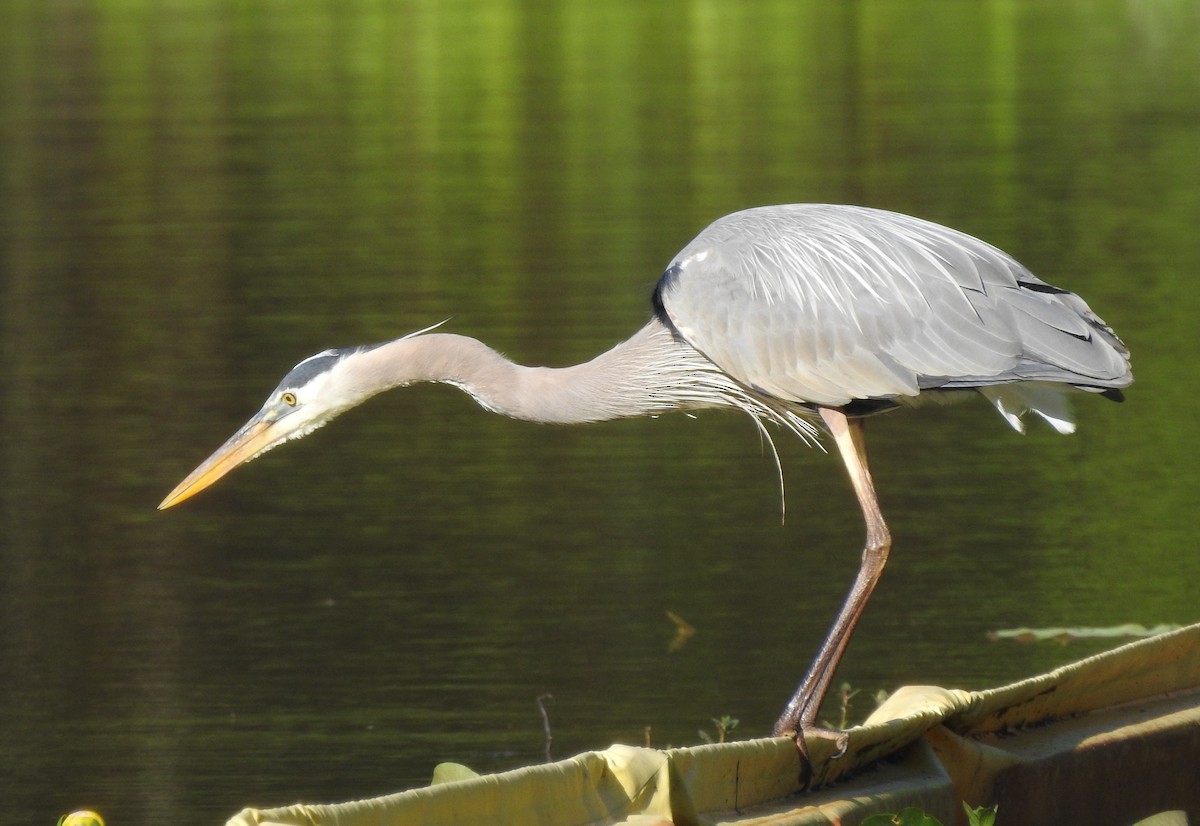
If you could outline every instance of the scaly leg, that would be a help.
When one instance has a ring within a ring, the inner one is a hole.
[[[775,725],[774,732],[777,736],[794,736],[803,752],[803,733],[826,734],[815,725],[817,715],[835,671],[857,623],[885,565],[891,544],[891,537],[880,510],[867,462],[862,419],[851,419],[838,410],[823,408],[819,410],[838,447],[863,512],[867,535],[859,573],[824,643],[799,687]]]

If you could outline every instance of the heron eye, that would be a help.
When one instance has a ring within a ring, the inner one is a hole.
[[[294,393],[290,392],[286,392],[282,394],[282,398],[283,402],[289,406],[296,406],[297,402],[297,399]]]

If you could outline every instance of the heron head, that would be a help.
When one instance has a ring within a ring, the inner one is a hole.
[[[348,348],[326,350],[301,361],[282,380],[259,411],[224,444],[182,481],[158,506],[160,510],[174,506],[213,484],[236,467],[289,440],[303,437],[362,400],[349,380],[355,357],[373,348]]]

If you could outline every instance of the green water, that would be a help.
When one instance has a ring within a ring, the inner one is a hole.
[[[729,413],[554,429],[495,418],[449,387],[419,387],[381,397],[305,441],[273,453],[174,511],[155,511],[163,495],[249,416],[292,363],[327,346],[380,341],[442,320],[528,364],[586,360],[642,325],[656,274],[709,219],[748,205],[797,201],[852,202],[899,210],[959,227],[1010,251],[1048,281],[1081,293],[1131,346],[1137,380],[1123,406],[1082,398],[1077,435],[1015,434],[984,403],[884,417],[870,425],[873,468],[896,541],[892,560],[839,675],[867,690],[920,682],[980,689],[1096,652],[1097,645],[1022,647],[987,642],[992,627],[1196,621],[1199,426],[1191,398],[1199,355],[1200,13],[1192,2],[589,2],[14,3],[0,7],[0,507],[0,821],[52,824],[63,811],[93,806],[112,823],[218,823],[242,806],[342,800],[423,784],[441,759],[492,771],[542,760],[543,732],[534,698],[548,691],[557,757],[618,742],[689,745],[722,714],[741,719],[736,735],[765,734],[803,672],[857,567],[862,524],[836,458],[779,438],[788,492],[783,525],[774,468],[749,421]],[[673,654],[667,609],[686,617],[698,634]]]

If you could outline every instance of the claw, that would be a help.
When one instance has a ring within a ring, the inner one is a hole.
[[[792,739],[800,758],[801,770],[798,781],[801,788],[808,789],[812,776],[812,763],[806,739],[810,738],[833,741],[836,749],[831,759],[837,759],[845,755],[849,746],[849,736],[847,732],[838,730],[825,728],[809,723],[800,723],[799,730],[781,732],[780,735]]]
[[[835,759],[842,757],[848,749],[849,743],[849,737],[847,732],[839,730],[826,728],[811,724],[801,723],[800,732],[795,735],[797,744],[803,743],[804,739],[810,737],[833,741],[837,751],[831,756]],[[802,751],[807,753],[807,746],[802,746]]]

